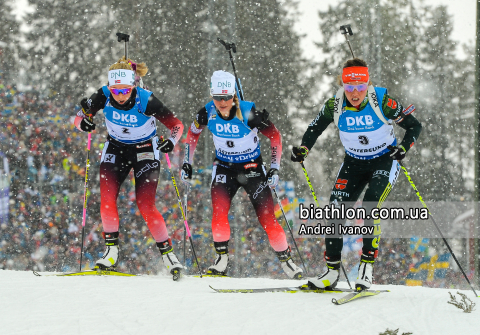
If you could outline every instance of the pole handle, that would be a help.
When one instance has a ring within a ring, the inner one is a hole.
[[[345,37],[347,43],[351,52],[353,58],[355,58],[355,56],[349,40],[348,37],[348,35],[353,35],[353,33],[350,24],[346,24],[348,25],[344,25],[340,26],[340,30],[341,32]]]
[[[219,38],[216,39],[226,48],[226,50],[230,52],[230,50],[234,52],[232,53],[236,53],[236,47],[235,43],[230,43],[226,42],[223,40]]]
[[[117,39],[117,41],[120,42],[124,41],[125,43],[125,58],[127,61],[128,57],[128,51],[127,42],[129,42],[129,39],[130,35],[128,34],[118,32],[116,33]]]
[[[232,66],[234,73],[236,84],[237,90],[241,101],[245,100],[244,99],[243,90],[241,87],[240,81],[238,78],[236,71],[235,65],[233,59],[232,52],[233,50],[233,53],[236,53],[236,47],[235,43],[229,43],[219,38],[217,38],[217,39],[226,49],[229,53],[229,55]]]

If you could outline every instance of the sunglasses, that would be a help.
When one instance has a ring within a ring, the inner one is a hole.
[[[110,88],[111,93],[115,95],[119,95],[120,93],[124,95],[125,95],[129,94],[132,90],[134,88],[130,87],[132,88],[128,88],[120,89]]]
[[[368,84],[363,84],[355,85],[343,84],[345,91],[349,92],[353,92],[355,89],[359,92],[362,92],[368,89]]]
[[[234,96],[232,95],[214,95],[212,96],[213,100],[218,101],[227,101],[231,99],[233,99]]]

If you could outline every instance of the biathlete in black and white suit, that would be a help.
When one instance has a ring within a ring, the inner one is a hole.
[[[276,253],[286,274],[291,278],[301,279],[303,275],[303,271],[295,265],[292,259],[284,231],[275,218],[273,200],[270,188],[274,188],[278,184],[281,154],[282,149],[280,133],[268,118],[268,113],[264,111],[257,111],[253,102],[239,101],[235,89],[235,78],[232,74],[222,71],[215,71],[211,78],[211,95],[213,99],[199,110],[188,132],[184,163],[182,169],[182,180],[186,181],[192,177],[192,165],[194,153],[200,134],[206,126],[212,134],[216,150],[216,156],[213,167],[211,189],[213,211],[212,224],[212,233],[217,256],[213,266],[209,267],[207,274],[226,275],[229,260],[228,245],[230,237],[230,226],[228,220],[228,213],[234,196],[239,188],[243,187],[247,193],[254,207],[260,223],[268,235],[269,241]],[[268,174],[265,170],[260,152],[259,132],[271,139],[271,163]]]
[[[108,135],[101,157],[100,174],[101,213],[106,249],[104,255],[95,264],[101,268],[113,268],[117,266],[119,259],[119,217],[117,207],[117,199],[121,185],[133,167],[137,205],[151,232],[162,255],[163,262],[173,275],[183,268],[174,253],[164,219],[154,204],[160,169],[160,152],[169,153],[181,137],[184,127],[180,120],[149,91],[135,85],[148,70],[144,63],[137,64],[123,57],[109,68],[108,77],[108,85],[101,88],[87,100],[86,98],[81,101],[82,110],[77,114],[74,123],[81,131],[90,132],[95,129],[93,118],[99,110],[103,109]],[[172,132],[167,140],[160,142],[156,134],[156,119],[161,122]]]

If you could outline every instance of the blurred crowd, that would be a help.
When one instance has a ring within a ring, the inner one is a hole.
[[[0,269],[51,271],[74,271],[80,268],[87,135],[78,131],[71,122],[79,107],[70,97],[47,96],[34,89],[19,93],[15,86],[0,83],[0,151],[8,158],[10,174],[9,214],[7,222],[2,222],[0,228]],[[286,278],[258,220],[245,192],[239,190],[230,213],[232,236],[229,249],[233,259],[228,273],[236,277],[257,277]],[[132,273],[157,274],[163,267],[159,251],[136,206],[132,173],[124,183],[118,200],[120,220],[120,240],[121,260],[118,270]],[[99,179],[99,160],[107,132],[101,121],[97,121],[97,130],[93,133],[88,186],[87,218],[85,226],[85,243],[82,269],[92,268],[97,258],[102,255],[105,247],[101,234]],[[199,262],[204,270],[213,263],[215,257],[210,225],[211,207],[208,170],[204,170],[188,193],[188,220]],[[188,274],[197,273],[189,241],[184,245],[183,221],[168,169],[162,169],[157,195],[157,207],[164,216],[178,257],[186,264]],[[379,284],[404,284],[409,270],[424,254],[411,252],[409,241],[404,239],[383,239],[375,271],[375,282]],[[296,242],[311,276],[324,271],[324,240],[320,238],[297,238]],[[344,264],[350,280],[354,280],[360,252],[359,237],[346,239]],[[463,287],[463,280],[457,271],[449,271],[447,279],[431,285]],[[180,144],[171,156],[177,181],[181,154]],[[292,253],[297,264],[302,266],[287,228],[287,239],[292,247]],[[178,182],[183,201],[186,188]],[[285,224],[280,216],[279,223]]]

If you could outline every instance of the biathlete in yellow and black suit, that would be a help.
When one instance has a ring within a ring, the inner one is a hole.
[[[317,116],[308,127],[302,139],[301,146],[292,148],[292,161],[300,162],[305,159],[318,138],[332,122],[338,127],[340,137],[346,153],[344,161],[340,168],[331,193],[330,202],[336,206],[351,204],[355,203],[366,186],[367,188],[362,202],[368,216],[373,208],[380,208],[395,184],[400,168],[399,162],[418,139],[422,127],[418,120],[411,114],[415,109],[413,105],[406,108],[394,98],[387,94],[387,89],[373,86],[370,81],[366,62],[357,58],[345,62],[340,82],[341,87],[336,95],[326,102]],[[380,220],[365,219],[364,226],[374,226],[373,235],[364,235],[362,253],[356,285],[357,289],[369,289],[373,281],[373,266],[378,254],[381,229]],[[343,246],[343,237],[326,237],[326,246],[325,257],[327,265],[327,272],[309,280],[309,286],[320,288],[335,287],[338,281],[341,262],[341,253]],[[398,144],[394,133],[393,122],[406,130],[403,140]],[[339,224],[345,221],[331,220],[328,224]]]

